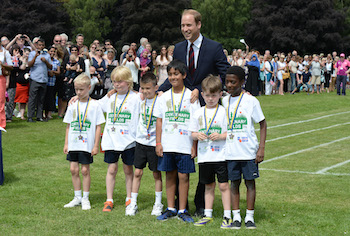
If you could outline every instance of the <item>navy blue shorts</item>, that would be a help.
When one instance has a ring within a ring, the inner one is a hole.
[[[172,153],[163,153],[163,157],[158,157],[158,170],[161,171],[167,171],[167,172],[171,171],[176,170],[180,173],[194,173],[195,171],[195,167],[194,160],[192,159],[190,154]]]
[[[123,163],[130,166],[133,165],[134,161],[134,156],[135,148],[131,148],[123,151],[119,151],[109,150],[105,151],[104,157],[104,161],[109,164],[118,162],[120,156],[120,154],[123,162]]]
[[[73,162],[79,162],[81,164],[89,164],[93,163],[93,158],[90,153],[82,151],[70,151],[67,155],[67,160]]]
[[[258,178],[259,176],[258,164],[255,163],[255,159],[251,160],[245,161],[237,161],[229,160],[228,163],[228,174],[229,180],[233,181],[242,179],[242,173],[245,180],[252,180]]]

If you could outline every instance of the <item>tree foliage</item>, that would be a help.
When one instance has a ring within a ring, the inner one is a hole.
[[[108,10],[118,4],[118,0],[68,0],[64,5],[68,12],[70,16],[71,21],[74,28],[73,32],[76,36],[76,34],[81,33],[84,35],[86,44],[90,44],[95,38],[101,40],[112,31],[112,27],[110,17],[113,13]],[[105,13],[111,13],[109,14]]]
[[[162,1],[156,0],[124,0],[123,2],[121,18],[122,24],[122,31],[121,44],[133,42],[138,42],[141,37],[147,37],[152,44],[153,47],[158,47],[162,44],[173,44],[183,40],[180,29],[181,14],[184,9],[190,7],[190,0],[179,0],[175,1],[167,0]]]
[[[333,0],[311,0],[306,2],[302,0],[291,0],[287,1],[271,0],[252,0],[251,21],[247,24],[246,31],[246,38],[248,43],[253,47],[259,50],[270,49],[274,51],[290,51],[294,49],[304,53],[323,52],[329,52],[333,50],[342,50],[345,45],[342,37],[342,33],[344,29],[345,14],[341,11],[335,9]]]
[[[202,27],[201,32],[206,36],[211,39],[215,40],[223,44],[224,48],[226,48],[230,50],[234,48],[240,48],[245,46],[238,41],[244,36],[244,28],[249,19],[250,13],[250,0],[193,0],[192,3],[193,8],[197,10],[201,13],[202,17]]]
[[[39,36],[39,35],[48,42],[53,38],[55,34],[65,32],[70,33],[69,16],[65,11],[61,3],[49,0],[28,0],[24,2],[20,0],[1,0],[0,23],[0,31],[1,35],[5,35],[11,38],[19,33],[26,34],[30,37]]]

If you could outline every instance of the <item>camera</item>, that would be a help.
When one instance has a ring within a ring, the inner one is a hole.
[[[19,37],[22,39],[26,39],[27,38],[23,35]]]

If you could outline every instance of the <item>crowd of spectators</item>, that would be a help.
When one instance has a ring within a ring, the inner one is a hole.
[[[80,74],[85,73],[91,77],[92,87],[89,94],[93,98],[98,99],[102,97],[113,88],[110,78],[112,70],[119,65],[123,65],[131,69],[135,90],[139,90],[139,81],[141,76],[149,70],[157,76],[159,87],[167,78],[166,66],[173,60],[174,45],[162,45],[159,51],[153,50],[151,44],[147,38],[141,38],[139,48],[136,42],[124,45],[119,52],[114,48],[111,40],[107,40],[103,43],[96,39],[87,47],[84,43],[84,35],[78,34],[72,43],[66,34],[56,34],[52,42],[36,37],[31,40],[26,34],[17,34],[11,41],[5,36],[1,37],[0,58],[1,69],[0,88],[0,126],[5,128],[7,122],[12,122],[13,115],[29,122],[42,121],[47,121],[52,118],[52,112],[57,112],[59,118],[63,118],[69,99],[75,95],[73,80]],[[255,50],[250,50],[247,45],[246,50],[234,49],[231,55],[224,49],[229,64],[243,67],[246,71],[246,78],[245,89],[254,96],[291,93],[292,94],[304,90],[308,93],[315,93],[330,92],[336,89],[338,95],[345,95],[346,86],[350,69],[350,58],[346,59],[344,53],[338,55],[336,51],[331,54],[298,55],[297,50],[290,53],[278,52],[272,56],[268,49],[263,54]],[[28,112],[25,118],[25,111],[28,104]]]

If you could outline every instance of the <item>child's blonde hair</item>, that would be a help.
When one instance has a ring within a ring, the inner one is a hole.
[[[128,83],[129,89],[130,90],[134,89],[133,88],[133,80],[131,72],[129,68],[124,66],[119,66],[114,69],[113,70],[111,74],[111,78],[112,82],[124,81]]]
[[[80,84],[87,85],[87,86],[91,85],[91,79],[84,73],[83,73],[79,75],[74,79],[74,84]]]
[[[71,54],[69,58],[69,60],[73,61],[74,62],[75,62],[77,57],[75,56],[77,55]]]

